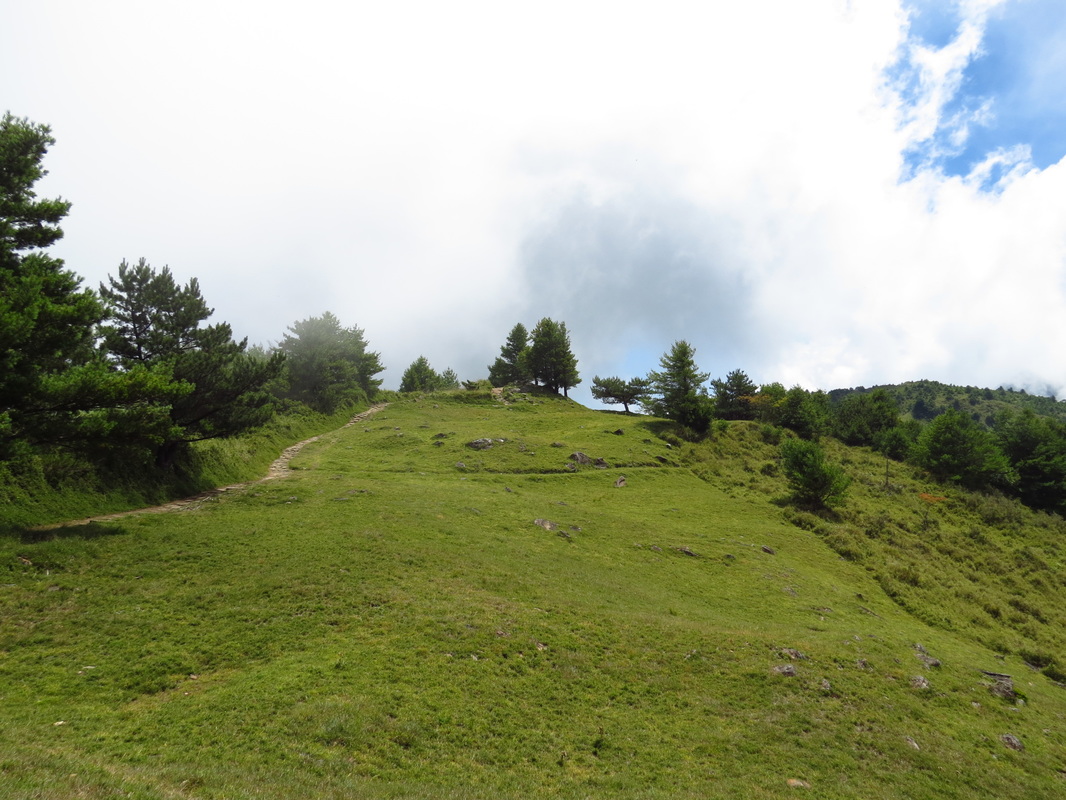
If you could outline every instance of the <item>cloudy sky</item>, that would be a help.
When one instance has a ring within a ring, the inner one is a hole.
[[[94,288],[125,259],[169,266],[180,281],[196,276],[215,315],[255,343],[276,342],[292,322],[332,310],[346,325],[359,325],[386,364],[389,389],[418,354],[467,378],[484,377],[511,326],[547,316],[567,322],[583,378],[582,401],[594,374],[644,375],[677,338],[693,343],[701,367],[716,377],[740,367],[755,380],[824,389],[926,378],[977,386],[1014,385],[1066,394],[1066,8],[1060,0],[705,0],[701,2],[316,2],[0,0],[0,109],[51,125],[56,140],[39,193],[74,202],[56,253]]]

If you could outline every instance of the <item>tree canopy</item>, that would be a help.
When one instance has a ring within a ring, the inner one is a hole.
[[[528,362],[529,352],[529,337],[527,329],[521,323],[517,323],[510,332],[495,362],[489,366],[489,381],[493,386],[500,387],[512,384],[521,384],[531,380],[531,375]]]
[[[118,277],[109,276],[107,285],[101,283],[99,293],[106,306],[108,324],[101,326],[99,330],[104,348],[118,364],[127,369],[137,365],[157,364],[177,357],[198,347],[201,335],[200,324],[214,313],[202,297],[197,279],[193,277],[183,288],[176,283],[168,266],[157,272],[142,258],[132,268],[124,259],[118,267]]]
[[[602,378],[595,376],[590,390],[594,398],[610,405],[623,404],[625,413],[630,413],[630,405],[640,404],[642,398],[646,396],[649,388],[649,381],[644,378],[634,378],[628,381],[616,376]]]
[[[813,508],[829,507],[842,501],[851,480],[838,465],[829,462],[821,446],[813,441],[789,438],[780,445],[783,470],[793,494],[794,501],[801,505]]]
[[[451,367],[440,373],[433,369],[426,357],[420,355],[405,371],[401,379],[400,392],[413,392],[417,391],[428,392],[459,388],[459,378]]]
[[[991,432],[979,425],[967,414],[950,408],[926,425],[918,436],[911,453],[913,461],[930,472],[938,480],[955,482],[972,489],[986,488],[997,484],[1004,485],[1009,479],[1010,465]]]
[[[715,415],[721,419],[730,420],[750,420],[755,418],[755,405],[754,398],[758,390],[756,384],[741,370],[737,369],[729,373],[724,380],[715,379],[711,381],[715,399]]]
[[[322,413],[331,413],[345,404],[372,399],[382,382],[375,376],[384,370],[379,353],[370,351],[362,329],[358,327],[344,328],[336,316],[327,311],[323,315],[292,323],[276,349],[285,356],[285,370],[280,380],[281,386],[279,393],[284,397],[301,402]]]
[[[835,420],[835,431],[838,438],[850,445],[860,445],[873,446],[885,432],[899,424],[899,410],[895,400],[882,387],[867,393],[855,393],[847,395],[836,407]]]
[[[57,414],[69,415],[78,410],[68,408],[74,397],[69,389],[79,382],[68,371],[92,361],[93,328],[103,314],[93,291],[80,288],[80,278],[65,268],[62,261],[43,252],[64,235],[59,225],[70,209],[70,203],[61,199],[39,199],[33,187],[47,173],[41,162],[54,141],[49,127],[5,114],[0,121],[0,456],[19,439],[41,435],[44,420],[54,421]]]
[[[779,384],[763,387],[763,392],[772,392],[776,399],[773,405],[773,423],[790,429],[804,439],[812,440],[829,431],[831,418],[830,401],[826,393],[821,391],[809,391],[797,385],[786,391]]]
[[[233,341],[231,327],[225,322],[207,326],[201,325],[213,312],[204,301],[195,277],[182,287],[177,284],[166,266],[158,273],[142,258],[135,267],[120,263],[118,277],[109,276],[109,286],[101,285],[100,292],[107,306],[107,325],[100,327],[104,349],[120,370],[145,369],[170,380],[180,391],[169,398],[170,429],[156,448],[157,464],[169,465],[183,443],[228,436],[262,424],[273,414],[272,399],[263,386],[280,372],[285,358],[279,353],[264,361],[246,354],[247,340]]]
[[[539,321],[533,330],[528,355],[528,366],[534,380],[556,393],[561,392],[568,397],[568,389],[581,383],[577,367],[577,360],[572,351],[569,335],[565,322],[557,322],[545,317]]]
[[[1031,507],[1061,513],[1066,511],[1066,425],[1058,421],[1037,415],[1030,409],[1026,408],[1019,412],[1003,412],[996,421],[995,435],[1014,472],[1014,491],[1022,501]]]
[[[648,399],[641,404],[654,415],[673,420],[698,432],[705,432],[709,427],[713,415],[710,401],[704,385],[710,375],[699,371],[695,361],[695,349],[686,340],[679,340],[660,358],[660,370],[650,372],[647,379],[650,386]]]

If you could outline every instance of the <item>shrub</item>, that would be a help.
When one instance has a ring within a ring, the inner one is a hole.
[[[1053,681],[1060,684],[1066,683],[1066,672],[1053,662],[1044,667],[1042,671],[1049,678]]]
[[[831,530],[819,517],[813,514],[786,509],[783,516],[791,524],[803,530],[807,530],[822,536],[828,535]]]
[[[789,486],[793,493],[793,500],[798,504],[814,508],[827,507],[841,503],[850,483],[850,479],[839,466],[828,462],[822,448],[816,442],[798,439],[788,439],[780,445],[783,467]]]
[[[768,424],[760,425],[759,431],[760,435],[765,443],[776,446],[780,443],[782,435],[782,429]]]
[[[826,536],[825,541],[837,554],[846,560],[856,562],[861,562],[870,555],[869,549],[863,544],[859,538],[842,531],[835,531]]]

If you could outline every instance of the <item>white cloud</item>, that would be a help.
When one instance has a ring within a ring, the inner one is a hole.
[[[1062,348],[1064,225],[1054,212],[1063,187],[1062,167],[1034,170],[1023,149],[994,153],[966,179],[924,170],[902,179],[907,149],[954,125],[956,145],[995,108],[993,99],[952,122],[945,113],[999,3],[965,2],[959,34],[940,50],[907,41],[907,11],[895,0],[734,3],[546,3],[520,8],[498,3],[188,3],[171,9],[131,2],[76,3],[45,0],[16,8],[0,36],[0,87],[13,112],[52,124],[58,139],[44,190],[75,201],[60,254],[94,286],[125,257],[170,265],[178,277],[197,276],[219,316],[256,341],[277,340],[289,323],[327,310],[362,328],[389,365],[389,385],[419,353],[467,378],[483,375],[513,323],[551,315],[567,320],[584,376],[630,371],[637,353],[663,353],[674,338],[689,338],[715,375],[740,366],[758,380],[832,387],[927,377],[967,383],[1058,381],[1054,353]],[[884,76],[902,54],[917,68],[916,94],[900,95]]]

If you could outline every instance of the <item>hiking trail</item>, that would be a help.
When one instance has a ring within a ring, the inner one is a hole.
[[[55,523],[34,527],[33,530],[40,531],[84,525],[92,523],[119,519],[135,515],[160,513],[198,508],[205,502],[224,493],[230,492],[290,475],[292,471],[289,466],[290,461],[301,451],[304,446],[318,440],[329,433],[316,435],[284,449],[279,457],[272,462],[265,477],[257,479],[228,485],[209,490],[187,498],[171,501],[161,505]],[[338,430],[353,426],[385,408],[389,404],[385,403],[373,406],[354,416]]]

